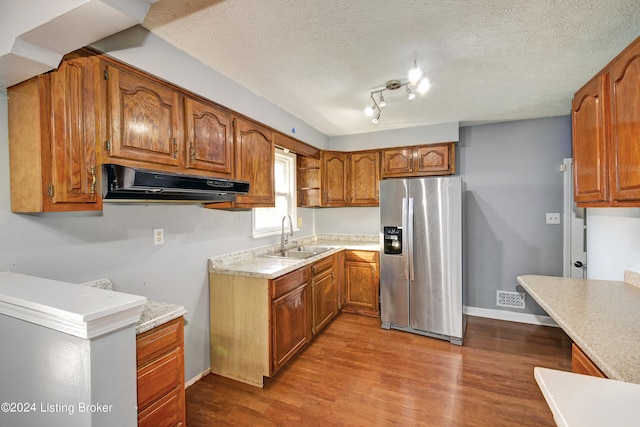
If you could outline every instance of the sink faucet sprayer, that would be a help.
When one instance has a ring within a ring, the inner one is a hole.
[[[281,251],[285,251],[285,243],[289,243],[288,242],[289,237],[293,236],[293,229],[292,220],[290,216],[291,215],[285,215],[282,220],[281,244]],[[288,217],[289,227],[289,232],[286,238],[285,239],[284,227],[285,221]]]

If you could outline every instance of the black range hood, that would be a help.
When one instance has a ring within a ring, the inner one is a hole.
[[[249,190],[249,183],[245,181],[202,177],[196,176],[153,171],[111,164],[103,164],[103,198],[105,202],[158,202],[209,203],[234,201],[237,194],[247,194]]]

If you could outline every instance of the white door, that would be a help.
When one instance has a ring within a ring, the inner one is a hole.
[[[564,159],[563,167],[564,175],[564,195],[563,258],[563,277],[586,278],[586,210],[575,206],[573,195],[573,164],[572,159]]]

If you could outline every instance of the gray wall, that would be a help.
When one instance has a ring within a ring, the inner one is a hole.
[[[466,240],[466,282],[468,286],[468,306],[500,310],[496,305],[496,290],[517,290],[516,276],[525,274],[562,275],[562,248],[563,236],[562,225],[545,225],[545,212],[563,212],[563,176],[559,168],[565,158],[571,157],[571,124],[569,116],[461,128],[459,148],[460,172],[467,187],[465,232]],[[525,313],[544,314],[543,310],[528,296]]]

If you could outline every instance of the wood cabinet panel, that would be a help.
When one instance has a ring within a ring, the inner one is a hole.
[[[236,178],[242,180],[250,182],[250,189],[248,195],[237,195],[235,207],[249,208],[254,207],[275,207],[274,173],[273,168],[275,157],[275,148],[271,130],[254,122],[245,119],[235,118],[235,134]]]
[[[337,314],[337,293],[334,270],[330,269],[325,271],[317,276],[312,278],[313,308],[313,325],[312,334],[317,335]]]
[[[107,65],[109,107],[108,112],[110,128],[110,145],[106,151],[107,157],[141,161],[145,163],[179,167],[181,163],[179,144],[182,139],[180,114],[179,95],[177,91],[161,83],[138,74]]]
[[[272,350],[273,354],[272,358],[273,374],[276,372],[298,352],[307,342],[307,286],[306,282],[299,283],[298,287],[277,299],[272,302]]]
[[[56,72],[51,73],[52,127],[51,133],[52,137],[51,153],[53,193],[50,203],[75,203],[88,204],[92,208],[97,208],[96,202],[102,198],[98,195],[96,173],[97,164],[96,153],[98,113],[96,94],[96,85],[98,78],[96,74],[96,65],[91,58],[79,57],[65,60]]]
[[[217,176],[228,178],[233,177],[233,137],[232,116],[230,112],[216,107],[211,104],[198,101],[189,97],[184,98],[185,111],[186,135],[184,147],[185,168],[198,171],[213,172]]]
[[[380,155],[378,151],[368,151],[366,152],[355,152],[349,154],[350,191],[349,205],[354,206],[379,206],[379,200],[380,162]]]
[[[589,375],[603,378],[607,378],[606,376],[591,360],[575,343],[572,343],[572,372],[580,374]]]
[[[450,142],[446,143],[431,144],[406,147],[390,148],[382,150],[382,178],[397,177],[427,176],[434,175],[449,175],[455,173],[455,143]]]
[[[144,408],[154,401],[160,398],[180,385],[181,370],[182,366],[180,356],[181,348],[175,348],[173,351],[160,357],[153,363],[149,364],[144,367],[139,369],[137,378],[138,384],[138,408]]]
[[[92,58],[76,54],[66,56],[59,69],[33,78],[8,89],[8,118],[11,192],[11,208],[13,212],[43,212],[97,210],[103,209],[97,168],[96,147],[99,132],[98,67]]]
[[[138,427],[177,427],[185,425],[183,419],[179,416],[184,410],[184,402],[181,401],[181,395],[180,390],[177,386],[176,388],[157,401],[155,402],[139,413],[138,422]]]
[[[604,202],[608,199],[607,166],[607,138],[608,88],[608,74],[604,74],[594,79],[575,94],[572,104],[572,110],[574,174],[574,193],[575,201],[579,203],[592,202]]]
[[[611,63],[610,71],[611,77],[611,151],[610,172],[611,198],[615,201],[625,202],[633,201],[635,205],[640,204],[640,38]]]
[[[348,201],[348,172],[347,153],[343,152],[339,152],[323,151],[321,155],[322,197],[322,206],[345,206]]]
[[[572,112],[574,164],[574,197],[579,207],[627,207],[640,206],[640,36],[626,48],[599,73],[576,92],[572,105]]]
[[[379,316],[379,278],[378,267],[379,265],[377,252],[369,251],[346,251],[345,272],[345,286],[346,290],[345,303],[342,309],[345,311],[374,316]],[[374,259],[373,263],[366,259]]]
[[[448,171],[451,167],[450,160],[450,145],[435,145],[431,146],[427,145],[428,146],[419,146],[415,148],[415,156],[417,160],[417,166],[416,170],[418,174],[423,174],[440,173],[444,171]]]
[[[302,284],[307,282],[307,272],[305,268],[301,268],[278,278],[272,280],[272,297],[277,298],[294,289]]]
[[[182,323],[173,321],[162,326],[164,327],[155,328],[139,336],[136,341],[136,351],[137,365],[142,366],[148,363],[160,355],[170,352],[180,345]]]
[[[402,175],[409,175],[413,173],[413,147],[406,147],[404,148],[382,150],[382,169],[383,167],[382,175],[387,176],[399,174]]]
[[[138,418],[139,425],[185,425],[186,419],[184,389],[184,319],[180,317],[164,324],[138,335],[136,340],[137,390]]]

